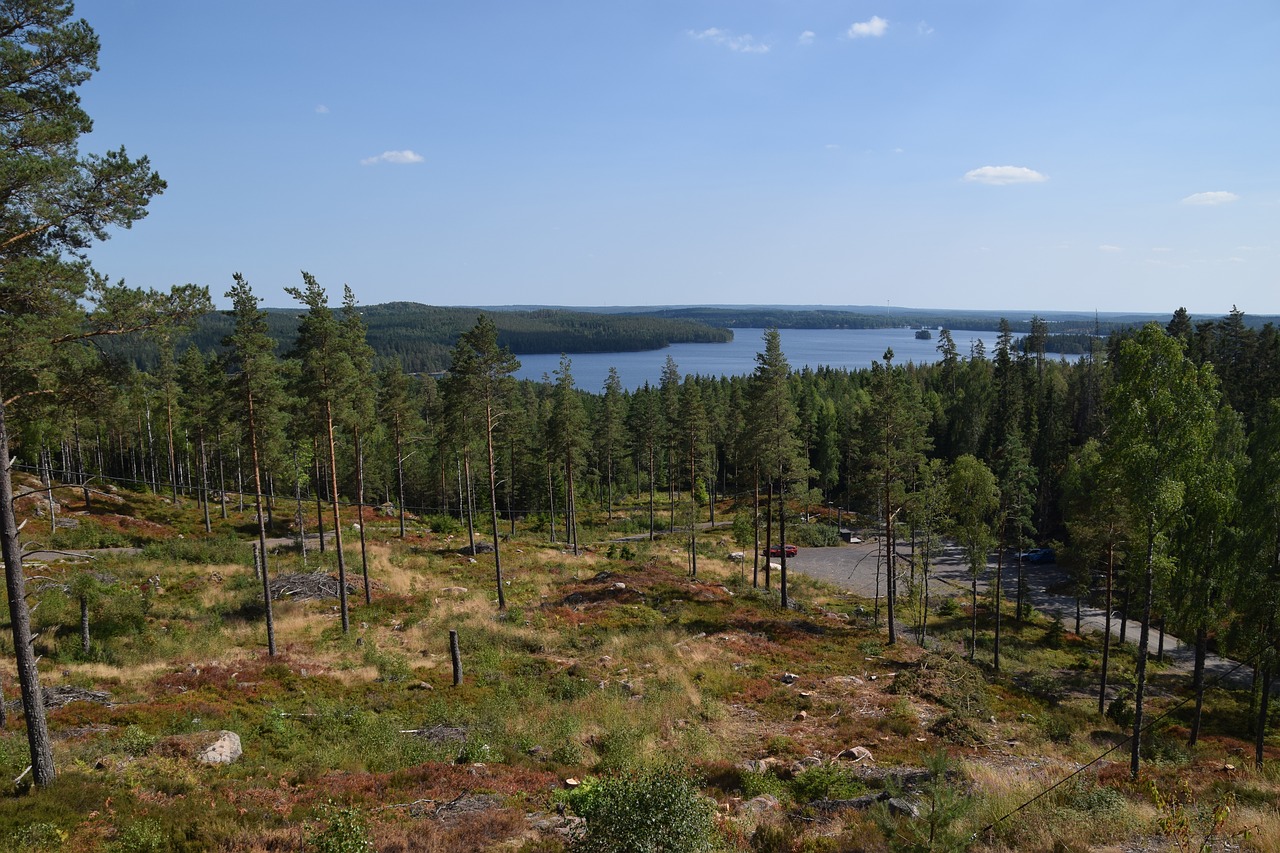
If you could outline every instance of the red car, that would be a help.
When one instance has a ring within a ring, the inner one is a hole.
[[[787,557],[793,557],[797,556],[798,550],[797,546],[790,544],[784,545],[774,545],[769,548],[767,556],[772,557],[779,557],[783,556],[784,550]]]

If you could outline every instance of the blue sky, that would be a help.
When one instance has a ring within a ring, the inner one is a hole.
[[[206,284],[219,300],[239,270],[270,306],[291,304],[282,291],[309,270],[337,299],[345,282],[363,303],[626,305],[723,303],[854,304],[949,308],[1226,312],[1280,313],[1280,9],[1274,0],[1227,2],[824,2],[817,0],[635,0],[415,2],[83,0],[76,7],[102,38],[101,70],[81,91],[96,128],[82,148],[147,154],[170,186],[147,218],[91,253],[100,270],[136,285]]]

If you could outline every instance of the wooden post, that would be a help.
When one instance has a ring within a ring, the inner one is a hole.
[[[453,686],[458,687],[462,681],[462,667],[458,633],[456,629],[450,629],[449,634],[453,676]]]

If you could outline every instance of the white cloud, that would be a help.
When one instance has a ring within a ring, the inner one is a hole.
[[[1168,253],[1174,251],[1169,247],[1154,247],[1150,250],[1153,252],[1160,253]]]
[[[869,21],[854,23],[847,32],[848,38],[879,37],[883,36],[887,29],[888,25],[888,21],[878,16],[873,16]]]
[[[1109,244],[1103,244],[1098,246],[1099,251],[1106,253],[1118,253],[1124,251],[1121,247]]]
[[[934,28],[925,21],[921,20],[917,26],[917,31],[919,35],[925,36],[934,33]]]
[[[1197,205],[1210,206],[1223,204],[1233,202],[1239,199],[1238,195],[1234,193],[1225,191],[1198,192],[1182,199],[1180,203],[1191,205]]]
[[[1036,183],[1048,180],[1047,176],[1029,168],[1017,166],[986,166],[968,171],[964,176],[964,181],[981,183],[991,185],[1004,185],[1026,183]]]
[[[314,109],[315,113],[320,114],[329,114],[330,110],[328,106],[324,104],[319,104]]]
[[[810,45],[814,42],[816,35],[813,31],[807,30],[802,32],[798,38],[798,43],[802,45]]]
[[[824,146],[826,150],[839,150],[841,146],[838,144],[833,143],[829,143]]]
[[[374,157],[366,158],[360,161],[361,165],[375,165],[383,163],[399,165],[416,164],[424,162],[423,156],[409,149],[403,150],[390,150]]]
[[[752,53],[767,53],[770,49],[768,45],[757,43],[751,34],[736,34],[713,27],[700,32],[688,31],[691,37],[698,40],[707,40],[714,44],[724,46],[735,52]]]

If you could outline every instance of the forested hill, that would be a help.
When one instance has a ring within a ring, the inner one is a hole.
[[[1148,322],[1167,323],[1168,314],[1069,312],[1058,311],[917,309],[898,307],[841,306],[837,307],[807,306],[748,305],[744,306],[677,306],[654,308],[639,307],[589,310],[603,310],[631,316],[691,320],[723,328],[836,329],[892,328],[906,325],[996,332],[1004,319],[1014,333],[1030,332],[1033,319],[1042,319],[1048,332],[1056,336],[1086,336],[1095,332],[1104,335],[1114,331],[1138,328]],[[1280,317],[1241,314],[1242,322],[1250,328],[1259,329],[1268,322],[1276,322]],[[1217,321],[1221,316],[1189,315],[1188,319],[1193,323]],[[1071,341],[1060,352],[1077,352],[1078,341]]]
[[[516,354],[614,352],[659,349],[674,343],[711,343],[732,341],[733,332],[697,320],[645,315],[626,316],[555,309],[519,311],[486,310],[497,326],[499,343]],[[443,371],[450,364],[450,352],[462,332],[472,327],[482,309],[463,307],[439,307],[406,301],[360,307],[361,314],[368,328],[367,341],[379,357],[398,357],[407,372]],[[218,311],[203,316],[187,340],[203,351],[217,351],[232,328],[232,318]],[[292,346],[303,309],[266,309],[271,336],[277,340],[281,354]],[[127,348],[126,354],[145,367],[154,359],[154,349],[139,346]]]

